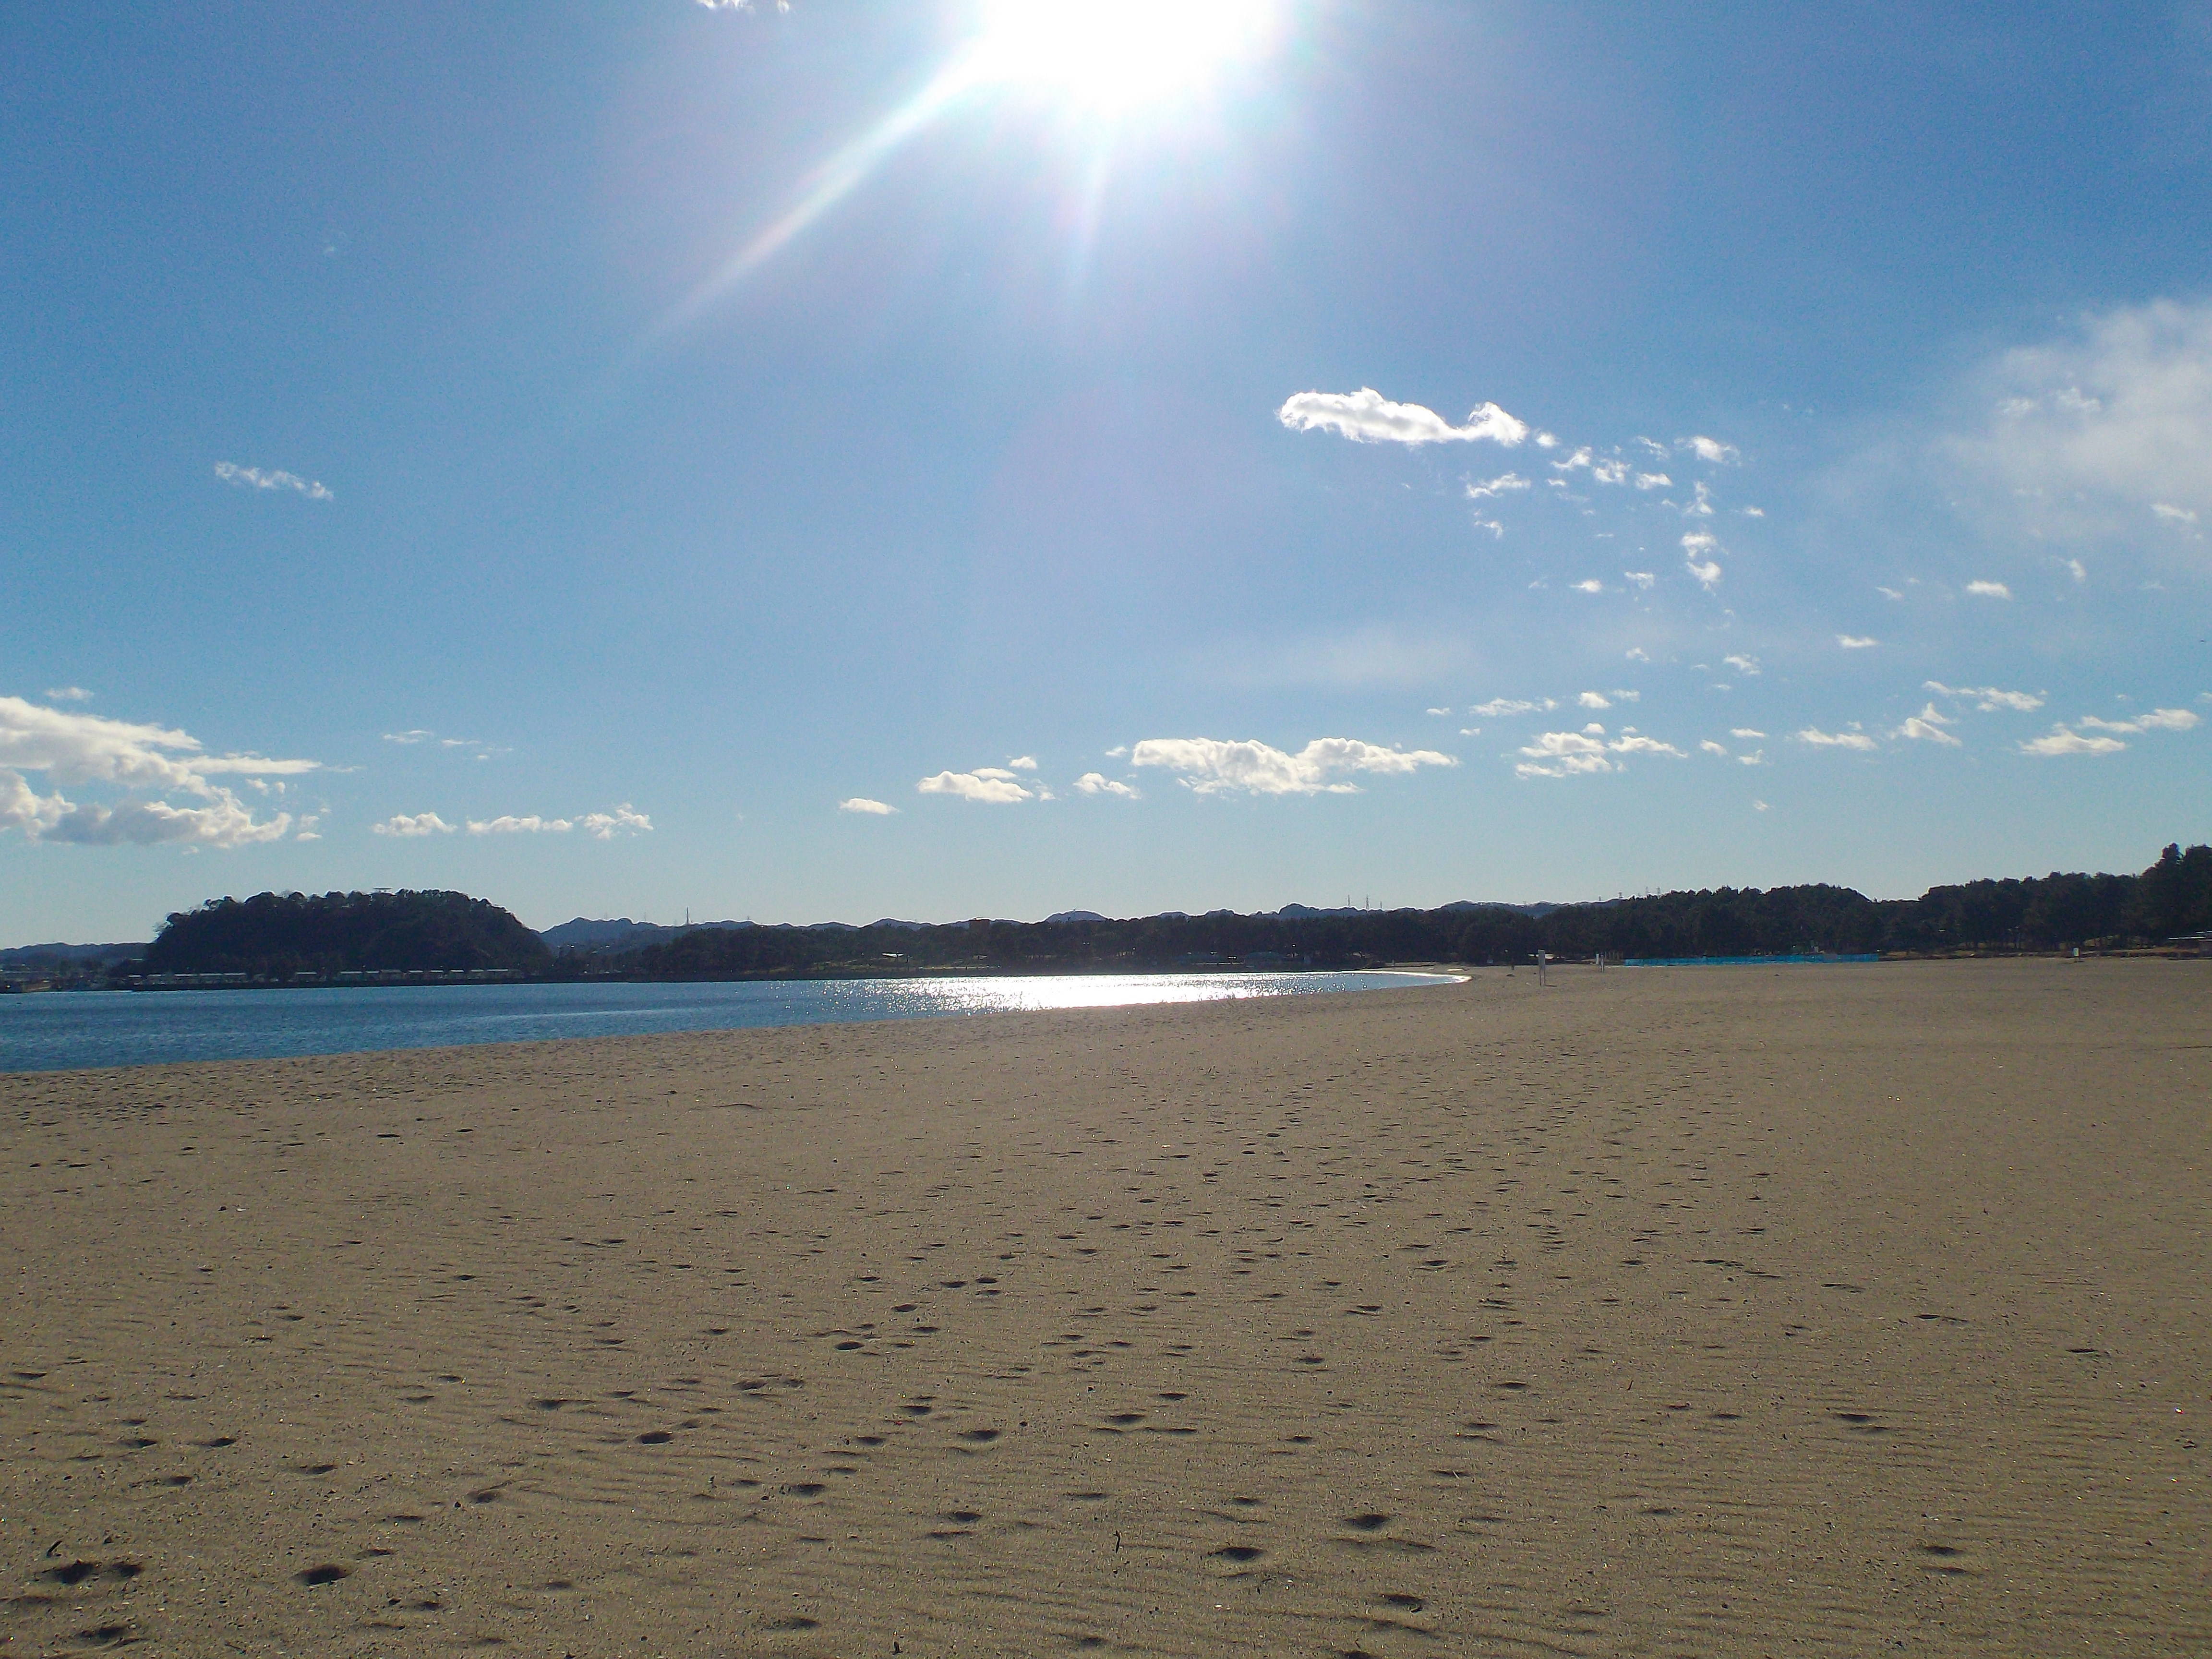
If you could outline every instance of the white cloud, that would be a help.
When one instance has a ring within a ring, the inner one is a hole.
[[[1965,590],[1969,595],[2008,600],[2013,597],[2009,587],[2002,582],[1985,580],[1977,580],[1967,582]]]
[[[896,815],[898,810],[881,801],[862,797],[852,797],[838,802],[838,810],[844,812],[876,816]]]
[[[1639,472],[1635,477],[1635,487],[1640,490],[1648,490],[1659,488],[1671,487],[1673,481],[1668,474]]]
[[[2093,716],[2085,717],[2075,723],[2081,728],[2133,734],[2155,730],[2185,731],[2192,729],[2201,723],[2199,717],[2191,711],[2181,708],[2158,708],[2147,714],[2138,715],[2124,721],[2109,721]]]
[[[1982,712],[2014,711],[2032,712],[2043,707],[2045,698],[2040,695],[2004,690],[1995,687],[1972,688],[1966,687],[1952,688],[1940,682],[1931,680],[1924,683],[1924,690],[1955,698],[1975,700],[1977,708]]]
[[[1021,785],[1012,774],[1000,769],[981,768],[973,772],[957,773],[948,770],[921,780],[916,786],[919,792],[927,794],[945,794],[982,804],[1012,804],[1034,799],[1032,792]]]
[[[1076,780],[1074,787],[1084,793],[1093,795],[1103,794],[1126,799],[1139,799],[1139,792],[1133,787],[1125,782],[1108,778],[1097,772],[1089,772]]]
[[[78,686],[68,686],[58,688],[49,688],[42,694],[46,701],[57,702],[74,702],[91,700],[94,695],[92,691]]]
[[[2008,352],[1981,370],[1974,387],[1991,413],[1979,431],[1938,443],[1935,459],[1948,465],[1947,491],[1960,483],[1986,486],[1976,506],[1999,532],[2025,531],[2045,540],[2072,538],[2114,540],[2125,546],[2145,515],[2185,527],[2212,510],[2212,303],[2160,301],[2087,317],[2069,337]]]
[[[1614,459],[1597,462],[1592,468],[1593,476],[1596,482],[1603,485],[1618,486],[1628,483],[1631,471],[1626,462]]]
[[[1814,747],[1832,747],[1859,751],[1869,751],[1876,749],[1877,744],[1875,739],[1860,732],[1830,733],[1817,728],[1808,727],[1800,731],[1796,734],[1798,740]]]
[[[1710,517],[1713,514],[1709,486],[1701,480],[1693,484],[1693,497],[1691,502],[1682,507],[1680,510],[1686,516]]]
[[[1514,492],[1527,491],[1531,486],[1531,481],[1524,477],[1510,471],[1479,483],[1469,481],[1466,487],[1467,498],[1473,500],[1487,499]]]
[[[2061,726],[2055,726],[2051,732],[2043,737],[2021,743],[2019,746],[2021,753],[2040,757],[2077,756],[2097,756],[2119,752],[2127,747],[2124,742],[2111,737],[2087,737]]]
[[[465,828],[470,836],[516,834],[568,833],[574,827],[573,820],[562,818],[547,818],[534,814],[526,816],[505,815],[489,820],[468,820]]]
[[[1756,728],[1731,728],[1731,736],[1741,740],[1752,740],[1763,739],[1768,735],[1763,731]]]
[[[176,842],[228,848],[281,839],[292,824],[290,814],[258,820],[231,790],[210,781],[219,775],[240,775],[252,781],[318,770],[319,763],[243,755],[209,755],[199,741],[185,732],[52,708],[14,697],[0,697],[0,829],[21,829],[28,838],[100,844]],[[58,793],[41,797],[32,788],[24,773],[41,774],[64,787],[94,785],[150,794],[184,793],[203,804],[187,808],[159,799],[125,800],[113,805],[72,802]]]
[[[1593,578],[1571,584],[1571,590],[1589,594],[1601,594],[1605,591],[1602,580]]]
[[[1878,586],[1876,591],[1885,598],[1893,601],[1901,601],[1905,596],[1900,590],[1884,586]]]
[[[1879,646],[1879,640],[1869,636],[1856,636],[1840,634],[1836,636],[1838,646],[1845,650],[1861,650],[1875,648]]]
[[[1524,777],[1563,777],[1609,773],[1619,769],[1610,757],[1615,754],[1654,754],[1687,759],[1686,752],[1670,744],[1640,734],[1633,727],[1625,729],[1620,737],[1607,741],[1604,726],[1593,721],[1580,732],[1546,732],[1517,752],[1527,758],[1516,764],[1516,774]]]
[[[1608,746],[1614,752],[1627,753],[1658,754],[1677,758],[1687,758],[1686,752],[1670,744],[1638,733],[1633,728],[1626,728],[1621,737],[1613,741]]]
[[[1455,427],[1425,405],[1390,402],[1370,387],[1349,395],[1312,392],[1293,395],[1280,408],[1278,417],[1284,425],[1297,430],[1330,429],[1356,441],[1392,441],[1413,445],[1442,441],[1492,441],[1508,447],[1517,446],[1528,436],[1529,428],[1492,403],[1484,403],[1471,412],[1465,425]]]
[[[258,468],[245,467],[226,461],[215,465],[215,475],[225,481],[261,490],[289,490],[301,494],[313,500],[325,501],[334,499],[331,492],[320,483],[281,470],[265,471]]]
[[[611,842],[618,833],[643,833],[652,831],[653,827],[647,815],[638,812],[628,803],[623,803],[611,813],[594,812],[585,815],[578,821],[581,828],[596,839]]]
[[[1612,702],[1601,692],[1591,690],[1579,694],[1576,700],[1578,706],[1593,709],[1605,709],[1612,707]]]
[[[1757,766],[1764,763],[1763,750],[1747,755],[1742,755],[1736,757],[1741,764],[1747,766]],[[1760,810],[1765,810],[1763,805]]]
[[[1740,452],[1735,447],[1705,435],[1696,435],[1678,441],[1678,447],[1692,451],[1699,460],[1712,464],[1731,463],[1740,459]]]
[[[1625,653],[1626,659],[1648,663],[1650,659],[1647,653],[1640,647],[1631,647]],[[1630,573],[1632,577],[1638,573]]]
[[[1723,661],[1741,675],[1747,677],[1758,677],[1763,672],[1759,659],[1747,654],[1735,653],[1725,656]]]
[[[1650,590],[1656,583],[1656,574],[1646,571],[1626,571],[1622,573],[1625,579],[1640,590]]]
[[[1033,757],[1025,755],[1010,759],[1007,763],[1008,767],[1015,771],[1036,772],[1038,764]]]
[[[1499,718],[1534,712],[1549,712],[1559,706],[1554,699],[1528,700],[1498,697],[1472,708],[1470,713],[1481,718]]]
[[[1565,471],[1589,468],[1592,465],[1592,451],[1587,446],[1577,448],[1565,459],[1550,463],[1555,471]]]
[[[409,838],[453,833],[456,827],[445,822],[434,811],[413,815],[398,815],[372,826],[374,833],[380,836]]]
[[[1555,732],[1543,733],[1519,752],[1527,758],[1514,768],[1518,775],[1554,777],[1608,773],[1614,769],[1602,738],[1576,732]]]
[[[436,737],[434,732],[420,728],[396,732],[386,732],[382,735],[382,741],[402,745],[411,745]]]
[[[1200,794],[1239,791],[1267,795],[1357,793],[1358,785],[1345,781],[1346,775],[1407,775],[1424,766],[1455,767],[1456,757],[1425,749],[1407,751],[1343,738],[1316,738],[1294,755],[1254,740],[1230,741],[1201,738],[1146,739],[1134,745],[1131,757],[1133,765],[1162,767],[1182,774],[1185,785]]]
[[[1942,745],[1961,746],[1960,740],[1942,728],[1952,723],[1951,718],[1939,712],[1930,702],[1918,715],[1908,717],[1893,735],[1908,739],[1933,742]]]
[[[1680,544],[1685,551],[1685,565],[1689,573],[1708,591],[1711,591],[1722,579],[1722,567],[1710,556],[1717,546],[1717,538],[1706,532],[1693,532],[1682,536]],[[1707,556],[1701,562],[1700,554]]]
[[[2136,723],[2142,730],[2160,729],[2179,731],[2192,729],[2201,723],[2199,717],[2191,711],[2179,708],[2156,708],[2149,714],[2137,717]]]
[[[1707,739],[1700,741],[1699,747],[1702,751],[1718,757],[1727,757],[1729,752],[1724,745],[1714,740]]]

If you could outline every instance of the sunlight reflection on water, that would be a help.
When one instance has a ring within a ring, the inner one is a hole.
[[[0,997],[0,1071],[27,1071],[414,1048],[485,1042],[740,1029],[1012,1012],[1066,1010],[1408,988],[1454,982],[1455,975],[1383,971],[1340,973],[1236,973],[724,982],[702,984],[598,983],[30,994]]]

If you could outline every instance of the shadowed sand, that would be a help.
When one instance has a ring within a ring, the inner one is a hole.
[[[2207,1201],[2212,963],[2039,963],[1557,973],[1553,989],[1490,970],[1447,990],[0,1078],[0,1654],[64,1653],[141,1639],[156,1652],[416,1655],[500,1644],[525,1655],[1256,1655],[2172,1654],[2211,1647]]]

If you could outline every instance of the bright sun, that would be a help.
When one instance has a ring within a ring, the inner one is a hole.
[[[1263,55],[1278,32],[1281,0],[982,0],[974,71],[980,80],[1052,97],[1094,113],[1115,114],[1200,92],[1223,70]]]

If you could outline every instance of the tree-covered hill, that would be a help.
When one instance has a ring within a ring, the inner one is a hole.
[[[1790,953],[1814,950],[1842,953],[2002,951],[2153,943],[2212,927],[2212,847],[2172,847],[2141,876],[2062,874],[1932,888],[1916,900],[1875,901],[1850,889],[1820,884],[1766,890],[1705,890],[1552,908],[1540,916],[1504,906],[1302,915],[1233,914],[1020,923],[983,921],[937,927],[879,927],[834,930],[754,927],[692,931],[599,965],[644,979],[703,979],[945,969],[1027,972],[1146,969],[1255,959],[1321,967],[1396,960],[1477,963],[1528,959],[1540,948],[1564,957],[1698,957]]]
[[[451,890],[321,894],[260,894],[248,899],[222,898],[171,916],[146,952],[145,969],[155,973],[246,973],[258,978],[289,980],[303,971],[325,975],[356,969],[505,969],[536,974],[551,965],[552,955],[541,939],[510,913],[484,900]]]

